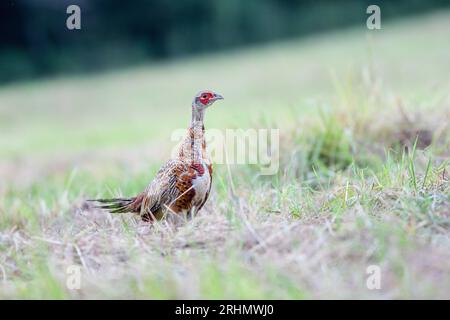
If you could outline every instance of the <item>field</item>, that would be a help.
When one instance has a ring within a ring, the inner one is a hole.
[[[362,27],[227,52],[99,74],[74,75],[1,86],[0,92],[0,299],[172,298],[299,299],[356,298],[450,298],[450,186],[449,181],[450,119],[450,12],[446,11],[384,24],[382,30],[370,31]],[[257,165],[215,165],[211,198],[196,218],[178,226],[164,221],[149,225],[130,215],[112,215],[92,208],[84,201],[90,198],[134,195],[144,188],[164,161],[170,157],[172,131],[189,125],[191,99],[200,89],[211,89],[223,94],[226,100],[210,108],[206,115],[206,128],[280,128],[280,168],[276,175],[262,176]],[[367,285],[369,265],[380,269],[380,288],[372,290]],[[73,265],[81,267],[80,288],[71,287]]]

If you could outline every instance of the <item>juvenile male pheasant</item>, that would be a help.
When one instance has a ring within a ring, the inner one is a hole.
[[[98,208],[106,209],[113,213],[120,213],[131,212],[139,214],[144,221],[161,220],[166,214],[171,213],[178,215],[183,214],[189,216],[199,211],[207,200],[210,192],[212,177],[212,164],[205,150],[206,146],[204,135],[204,114],[206,109],[218,100],[223,99],[222,95],[209,91],[202,91],[194,97],[192,104],[192,120],[186,136],[180,146],[176,157],[170,160],[160,168],[154,179],[143,192],[134,197],[128,198],[103,199],[93,200],[100,204]]]

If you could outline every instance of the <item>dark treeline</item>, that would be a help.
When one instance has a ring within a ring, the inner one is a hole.
[[[382,20],[414,14],[449,5],[449,0],[406,0],[388,1],[356,0],[338,1],[324,0],[320,1],[270,0],[137,0],[130,1],[115,0],[0,0],[0,82],[64,72],[85,72],[142,62],[146,60],[168,58],[208,51],[213,51],[283,38],[305,35],[314,32],[356,24],[365,25],[367,5],[376,4],[381,7]],[[66,29],[66,7],[74,3],[81,8],[81,30],[74,31]]]

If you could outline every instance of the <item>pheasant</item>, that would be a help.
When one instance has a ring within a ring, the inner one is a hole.
[[[121,213],[132,212],[137,214],[145,221],[149,222],[162,219],[169,213],[180,215],[184,214],[188,217],[194,215],[202,208],[209,196],[212,179],[212,164],[206,152],[206,144],[204,136],[204,114],[206,109],[216,101],[223,99],[221,95],[211,91],[202,91],[194,97],[192,104],[192,118],[191,123],[175,157],[164,164],[157,173],[153,181],[139,195],[129,198],[100,199],[90,200],[98,203],[97,208],[105,209],[112,213]]]

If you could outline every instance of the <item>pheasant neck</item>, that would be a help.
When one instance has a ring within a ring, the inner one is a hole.
[[[192,119],[190,129],[190,152],[191,160],[196,164],[201,164],[203,161],[204,133],[204,121],[203,123],[204,115],[204,109],[199,109],[196,105],[192,105]]]
[[[196,122],[201,122],[203,125],[204,113],[204,109],[202,108],[198,108],[196,104],[194,103],[193,102],[192,109],[192,118],[191,123],[193,124]]]

